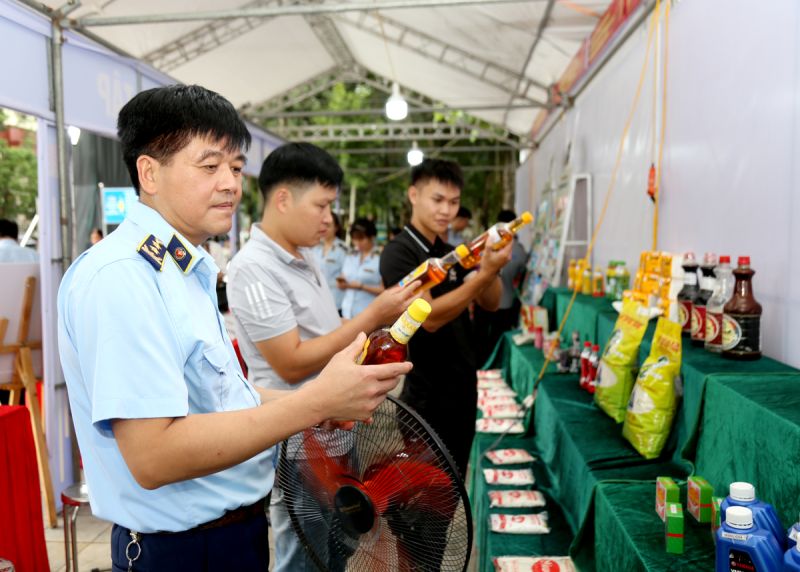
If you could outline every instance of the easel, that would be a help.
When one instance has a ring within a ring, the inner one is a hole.
[[[20,405],[22,391],[27,391],[26,404],[30,413],[42,490],[46,503],[49,526],[54,529],[57,525],[57,516],[46,442],[44,432],[44,426],[36,390],[36,378],[31,350],[41,349],[41,341],[28,340],[31,323],[31,318],[36,292],[37,277],[27,276],[24,282],[23,295],[16,343],[5,344],[5,337],[9,324],[8,317],[0,316],[0,356],[9,354],[14,355],[10,381],[4,383],[0,379],[0,389],[9,391],[9,405]]]

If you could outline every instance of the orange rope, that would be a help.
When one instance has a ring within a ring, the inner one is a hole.
[[[653,236],[653,251],[657,250],[659,219],[659,211],[662,170],[663,153],[665,144],[666,120],[667,110],[667,84],[669,44],[669,32],[670,0],[665,1],[665,22],[663,58],[662,102],[662,110],[660,140],[658,157],[654,213]]]
[[[559,0],[560,4],[579,13],[599,19],[601,16],[601,14],[595,11],[580,5],[575,4],[567,0]]]
[[[584,260],[587,264],[595,244],[600,229],[604,220],[612,193],[615,186],[622,158],[626,140],[638,105],[650,58],[650,53],[654,32],[658,19],[658,13],[654,11],[649,23],[647,37],[647,42],[644,59],[637,87],[630,111],[624,126],[617,153],[615,163],[602,208],[592,236],[587,248],[587,252]],[[557,335],[559,340],[579,290],[575,289],[559,326]],[[533,391],[538,386],[552,360],[552,347],[534,383]]]

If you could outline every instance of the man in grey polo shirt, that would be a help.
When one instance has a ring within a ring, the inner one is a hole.
[[[332,221],[330,206],[335,199],[343,178],[342,170],[333,158],[322,149],[308,143],[289,143],[273,151],[262,165],[259,182],[265,205],[261,222],[252,226],[251,239],[231,261],[228,274],[228,298],[241,351],[249,369],[249,378],[255,385],[275,389],[295,389],[317,375],[335,353],[345,347],[362,331],[368,333],[395,320],[413,300],[416,284],[386,290],[353,320],[343,321],[338,314],[334,300],[323,275],[314,260],[310,249],[318,243]],[[315,565],[307,558],[292,529],[279,490],[275,488],[270,512],[275,540],[275,572],[316,571]],[[348,449],[348,443],[328,443],[331,455],[344,455]]]

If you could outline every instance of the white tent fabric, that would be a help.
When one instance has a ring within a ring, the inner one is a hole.
[[[535,86],[527,90],[528,100],[516,95],[519,76],[545,87],[559,78],[584,39],[589,35],[611,0],[529,0],[516,2],[381,10],[381,0],[374,1],[376,11],[345,12],[319,15],[333,24],[348,48],[335,53],[320,40],[309,22],[312,16],[290,15],[252,20],[203,21],[87,27],[88,30],[129,54],[146,60],[156,54],[153,64],[182,82],[201,84],[225,95],[238,106],[261,103],[334,69],[343,57],[378,76],[383,76],[449,107],[497,106],[469,113],[519,135],[528,135],[538,110],[535,106],[506,111],[507,104],[530,104],[532,99],[547,102],[546,90]],[[275,6],[324,4],[320,2],[258,0],[243,4],[234,0],[86,0],[67,17],[71,18],[167,14]],[[548,8],[551,14],[537,43],[537,33]],[[164,48],[179,39],[185,47],[164,53]],[[44,3],[55,9],[63,5],[63,0],[48,0]],[[447,54],[440,62],[429,54],[443,54],[447,45]],[[325,0],[329,3],[345,4],[354,0]],[[536,47],[529,62],[527,58],[535,41]]]

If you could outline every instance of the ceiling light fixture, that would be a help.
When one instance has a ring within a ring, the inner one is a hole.
[[[392,92],[385,105],[385,113],[388,119],[398,121],[405,119],[408,114],[408,105],[406,101],[400,93],[399,83],[393,81],[392,86]]]
[[[416,166],[422,163],[424,159],[424,155],[423,151],[419,148],[417,142],[413,141],[412,147],[407,153],[407,160],[410,166]]]

